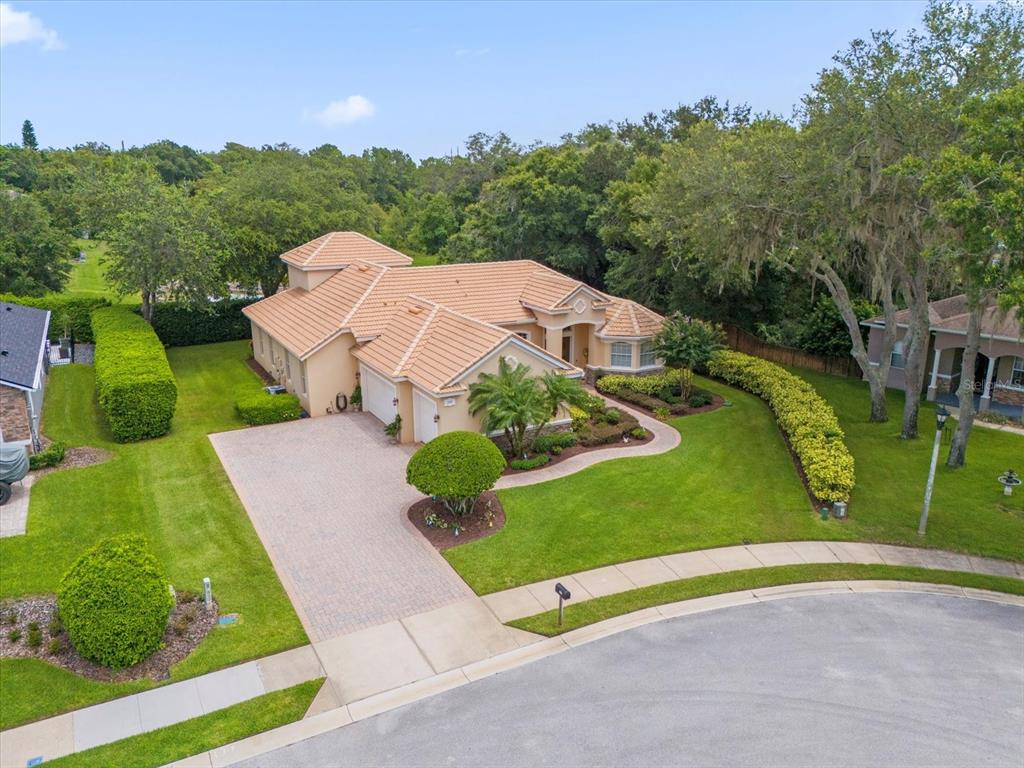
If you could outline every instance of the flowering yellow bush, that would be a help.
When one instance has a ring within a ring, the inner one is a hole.
[[[812,494],[821,501],[848,501],[854,484],[854,460],[843,440],[844,434],[832,408],[809,383],[772,362],[730,350],[719,350],[712,355],[708,368],[710,374],[756,395],[767,402],[800,462]]]
[[[611,374],[600,377],[595,384],[598,391],[607,394],[615,395],[625,389],[648,395],[655,395],[661,390],[667,387],[679,387],[681,383],[682,373],[679,369],[667,369],[661,373],[638,376],[619,374]],[[689,376],[692,382],[692,372],[687,372]]]

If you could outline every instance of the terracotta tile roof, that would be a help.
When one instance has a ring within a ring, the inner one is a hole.
[[[388,270],[384,267],[362,263],[339,272],[311,291],[300,288],[292,288],[245,307],[242,312],[298,357],[303,358],[334,336],[346,325],[349,316],[377,280]]]
[[[319,269],[342,268],[360,260],[387,266],[409,266],[412,262],[411,258],[368,237],[357,232],[346,231],[328,233],[282,254],[281,259],[286,263],[301,269]]]
[[[598,333],[602,336],[619,337],[638,337],[653,336],[659,332],[664,322],[664,318],[656,313],[630,300],[614,298],[606,314],[606,321]]]
[[[390,322],[377,338],[357,349],[354,356],[385,374],[395,378],[406,378],[426,390],[439,393],[465,390],[465,385],[457,381],[460,374],[508,340],[531,347],[540,355],[548,355],[545,351],[517,337],[509,331],[464,315],[440,304],[415,296],[409,296],[403,300],[392,315]],[[580,373],[575,367],[560,361],[567,372]]]
[[[929,324],[931,330],[942,330],[959,333],[966,333],[969,314],[966,294],[954,296],[929,302]],[[990,307],[982,316],[982,337],[996,336],[1014,339],[1020,339],[1024,334],[1017,309],[1012,309],[1007,312],[1002,312],[996,307]],[[910,309],[903,309],[896,312],[895,319],[898,326],[908,326]],[[884,324],[884,316],[878,316],[864,322],[866,324]]]

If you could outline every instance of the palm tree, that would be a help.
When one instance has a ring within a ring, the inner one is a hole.
[[[540,386],[547,408],[547,417],[538,425],[535,435],[540,435],[543,429],[558,413],[561,408],[571,406],[584,407],[588,399],[588,395],[577,379],[568,377],[553,371],[547,371],[540,380]]]
[[[469,386],[469,410],[471,415],[483,414],[482,421],[486,432],[503,431],[513,456],[524,456],[527,432],[531,424],[545,423],[550,419],[551,407],[543,389],[538,384],[538,379],[530,376],[531,368],[520,362],[513,367],[504,356],[499,359],[499,371],[495,374],[482,374],[476,382]]]

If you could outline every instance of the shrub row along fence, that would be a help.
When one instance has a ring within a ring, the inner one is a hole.
[[[246,339],[250,338],[250,323],[241,310],[254,301],[250,299],[235,300],[225,299],[200,307],[178,303],[161,303],[154,306],[152,326],[161,342],[168,347],[188,346]]]
[[[774,413],[802,467],[809,489],[816,499],[827,502],[848,501],[854,484],[854,459],[843,441],[844,435],[834,411],[809,383],[776,364],[735,351],[719,350],[712,357],[707,366],[710,374],[752,393],[765,400]]]
[[[149,325],[128,307],[106,307],[93,311],[92,328],[96,342],[95,369],[98,400],[108,419],[114,438],[119,442],[131,442],[163,435],[169,432],[176,405],[177,387],[163,345]]]
[[[862,373],[858,363],[852,356],[831,357],[814,354],[795,348],[768,343],[747,331],[734,325],[725,325],[727,345],[734,350],[783,365],[798,367],[833,375],[855,378],[862,378]]]
[[[67,331],[71,333],[77,343],[90,343],[94,341],[90,317],[94,309],[110,306],[110,301],[100,297],[90,297],[73,294],[53,294],[41,297],[18,296],[10,294],[0,294],[0,300],[12,303],[51,311],[51,320],[49,330],[50,341],[55,342]]]

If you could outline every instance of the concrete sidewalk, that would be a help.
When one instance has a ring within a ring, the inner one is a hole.
[[[571,592],[573,603],[671,581],[726,572],[785,565],[837,563],[876,564],[894,566],[906,566],[1024,578],[1024,563],[972,556],[944,551],[857,542],[805,541],[746,545],[679,553],[607,566],[526,585],[482,596],[483,600],[502,623],[540,613],[557,607],[558,600],[554,590],[555,583],[560,581]]]
[[[0,732],[0,767],[26,766],[37,758],[47,761],[193,718],[322,676],[324,672],[312,647],[308,645],[261,659],[103,703]]]

